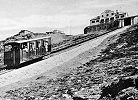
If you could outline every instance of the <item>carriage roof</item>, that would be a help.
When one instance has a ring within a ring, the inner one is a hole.
[[[32,41],[38,40],[52,38],[49,36],[45,37],[36,38],[27,40],[14,41],[10,42],[4,44],[4,47],[6,45],[10,45],[19,44]]]

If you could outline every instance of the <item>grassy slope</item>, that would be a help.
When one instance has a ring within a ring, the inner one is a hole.
[[[76,95],[96,99],[100,97],[102,98],[99,98],[105,100],[116,98],[121,98],[122,100],[126,100],[127,98],[132,97],[136,99],[138,98],[138,90],[136,85],[138,85],[138,81],[137,75],[138,71],[137,67],[138,63],[138,43],[137,45],[138,39],[138,25],[135,25],[122,33],[108,38],[108,41],[103,41],[108,44],[110,44],[105,48],[107,49],[103,49],[99,57],[86,63],[81,66],[77,67],[77,69],[73,70],[67,74],[60,75],[60,76],[55,79],[50,79],[49,81],[41,82],[41,79],[43,79],[43,76],[38,78],[39,82],[41,83],[33,83],[28,87],[24,87],[13,90],[7,91],[6,98],[12,98],[19,100],[25,98],[27,99],[32,98],[40,98],[40,97],[44,99],[48,98],[54,95],[56,96],[55,99],[61,97],[61,94],[64,94],[66,90],[71,89],[73,93],[76,93]]]

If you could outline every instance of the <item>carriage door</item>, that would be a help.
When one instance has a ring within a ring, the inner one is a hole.
[[[48,52],[51,52],[51,38],[48,38]]]
[[[13,63],[13,53],[12,46],[10,45],[5,45],[4,48],[4,65],[8,65],[6,66],[8,67],[15,65]]]
[[[20,63],[20,52],[19,45],[16,45],[12,48],[14,49],[13,52],[13,62],[15,67],[19,65]]]

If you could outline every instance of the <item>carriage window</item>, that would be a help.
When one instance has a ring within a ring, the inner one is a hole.
[[[21,45],[21,49],[25,49],[27,47],[27,43],[22,43]]]
[[[12,46],[10,45],[6,45],[5,48],[5,52],[10,51],[12,50]]]
[[[46,49],[47,52],[48,50],[48,42],[46,41],[44,41],[44,45]]]
[[[34,45],[33,47],[34,43],[30,43],[29,46],[30,46],[30,50],[34,50],[33,49]]]

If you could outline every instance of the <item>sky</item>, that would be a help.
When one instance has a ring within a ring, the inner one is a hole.
[[[51,31],[55,29],[59,29],[67,34],[83,34],[83,29],[87,26],[89,25],[89,20],[103,12],[104,10],[109,9],[114,11],[117,10],[127,12],[131,15],[138,15],[138,0],[0,0],[0,40],[10,36],[14,34],[17,34],[20,30],[25,29],[32,30],[30,31],[42,32]]]

